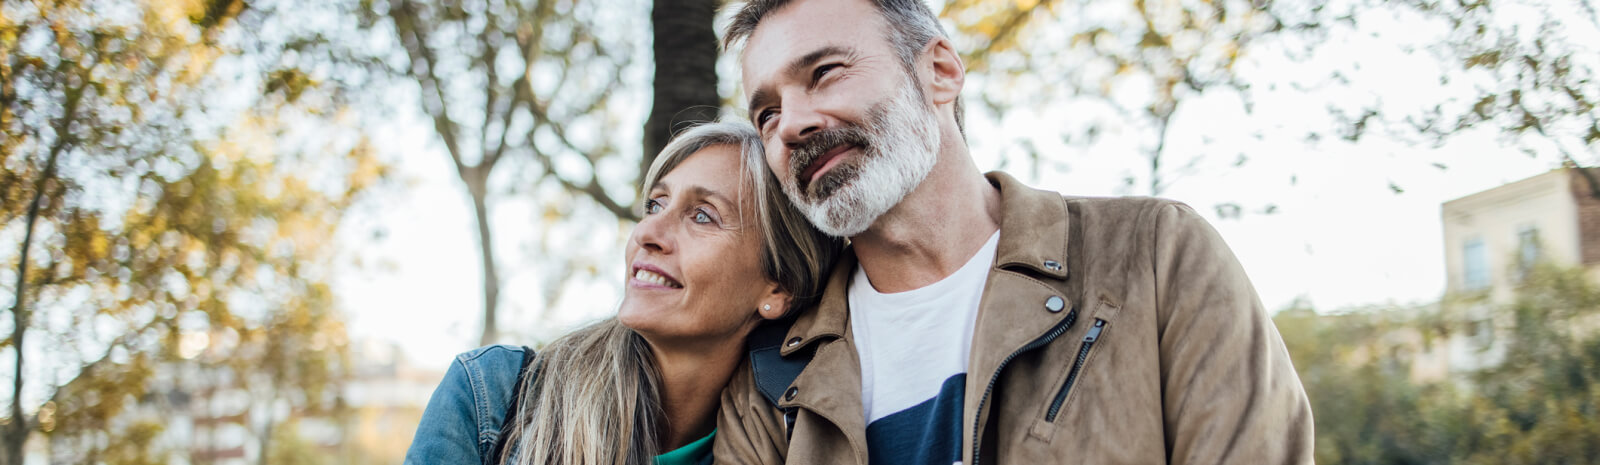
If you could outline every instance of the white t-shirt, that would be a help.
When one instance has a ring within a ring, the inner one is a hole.
[[[870,463],[925,464],[947,465],[961,460],[961,417],[966,375],[976,319],[985,282],[996,255],[999,235],[997,231],[971,259],[954,273],[937,282],[915,290],[889,294],[878,293],[858,265],[848,293],[850,320],[862,371],[862,400],[865,413]]]

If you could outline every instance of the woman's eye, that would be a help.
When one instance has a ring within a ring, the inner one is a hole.
[[[696,223],[705,224],[713,222],[713,218],[704,211],[696,211],[696,212],[692,220]]]
[[[646,215],[654,214],[660,212],[662,208],[662,204],[658,201],[654,199],[647,199],[644,206],[644,211]]]

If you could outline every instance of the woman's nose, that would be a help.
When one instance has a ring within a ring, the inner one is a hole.
[[[634,228],[633,239],[638,247],[660,253],[670,253],[673,244],[669,221],[665,221],[667,215],[660,213],[644,216]]]

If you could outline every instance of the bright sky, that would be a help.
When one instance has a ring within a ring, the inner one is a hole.
[[[1441,202],[1543,172],[1558,165],[1553,158],[1530,158],[1489,132],[1469,134],[1441,147],[1420,147],[1372,136],[1354,144],[1327,139],[1313,146],[1303,142],[1307,129],[1326,129],[1328,103],[1384,97],[1386,104],[1402,106],[1442,95],[1437,64],[1403,53],[1400,46],[1413,37],[1439,31],[1415,31],[1406,19],[1378,14],[1361,20],[1367,30],[1335,36],[1316,63],[1294,63],[1263,51],[1240,71],[1259,83],[1281,83],[1276,90],[1259,90],[1254,114],[1244,115],[1235,96],[1217,92],[1183,102],[1167,145],[1175,166],[1198,153],[1209,153],[1196,172],[1179,179],[1162,195],[1187,202],[1211,219],[1243,263],[1268,309],[1277,310],[1300,298],[1325,311],[1362,305],[1430,301],[1443,293],[1445,275],[1439,214]],[[395,342],[420,366],[444,368],[452,355],[475,347],[481,322],[481,280],[471,205],[430,125],[413,115],[400,115],[379,139],[396,155],[399,174],[411,184],[356,214],[340,239],[366,261],[339,274],[334,286],[355,338]],[[617,244],[599,275],[618,277],[613,282],[589,284],[571,291],[553,310],[545,310],[533,255],[526,247],[537,217],[526,204],[505,204],[495,210],[493,223],[504,278],[500,327],[531,345],[614,310],[622,284],[621,234],[613,234],[615,221],[597,221],[600,238]],[[985,171],[999,166],[1008,140],[1037,136],[1042,154],[1061,154],[1062,169],[1044,167],[1035,178],[1028,164],[1014,160],[1007,169],[1032,185],[1075,195],[1116,195],[1126,176],[1140,175],[1143,162],[1129,134],[1110,133],[1091,153],[1063,146],[1048,128],[1072,108],[1039,112],[1013,111],[1002,122],[978,111],[967,116],[974,156]],[[1299,92],[1286,83],[1327,75],[1326,63],[1347,63],[1359,56],[1362,67],[1350,77],[1355,88]],[[1276,204],[1278,213],[1218,221],[1211,205],[1236,201],[1248,207]],[[1241,152],[1250,158],[1241,168],[1230,167]],[[380,241],[365,233],[375,226],[385,231]]]

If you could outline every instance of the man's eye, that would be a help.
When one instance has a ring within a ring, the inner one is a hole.
[[[813,81],[818,81],[829,72],[841,66],[838,64],[826,64],[817,67],[814,71]]]
[[[760,127],[764,126],[777,114],[771,110],[762,110],[759,114],[757,118],[757,126]]]

